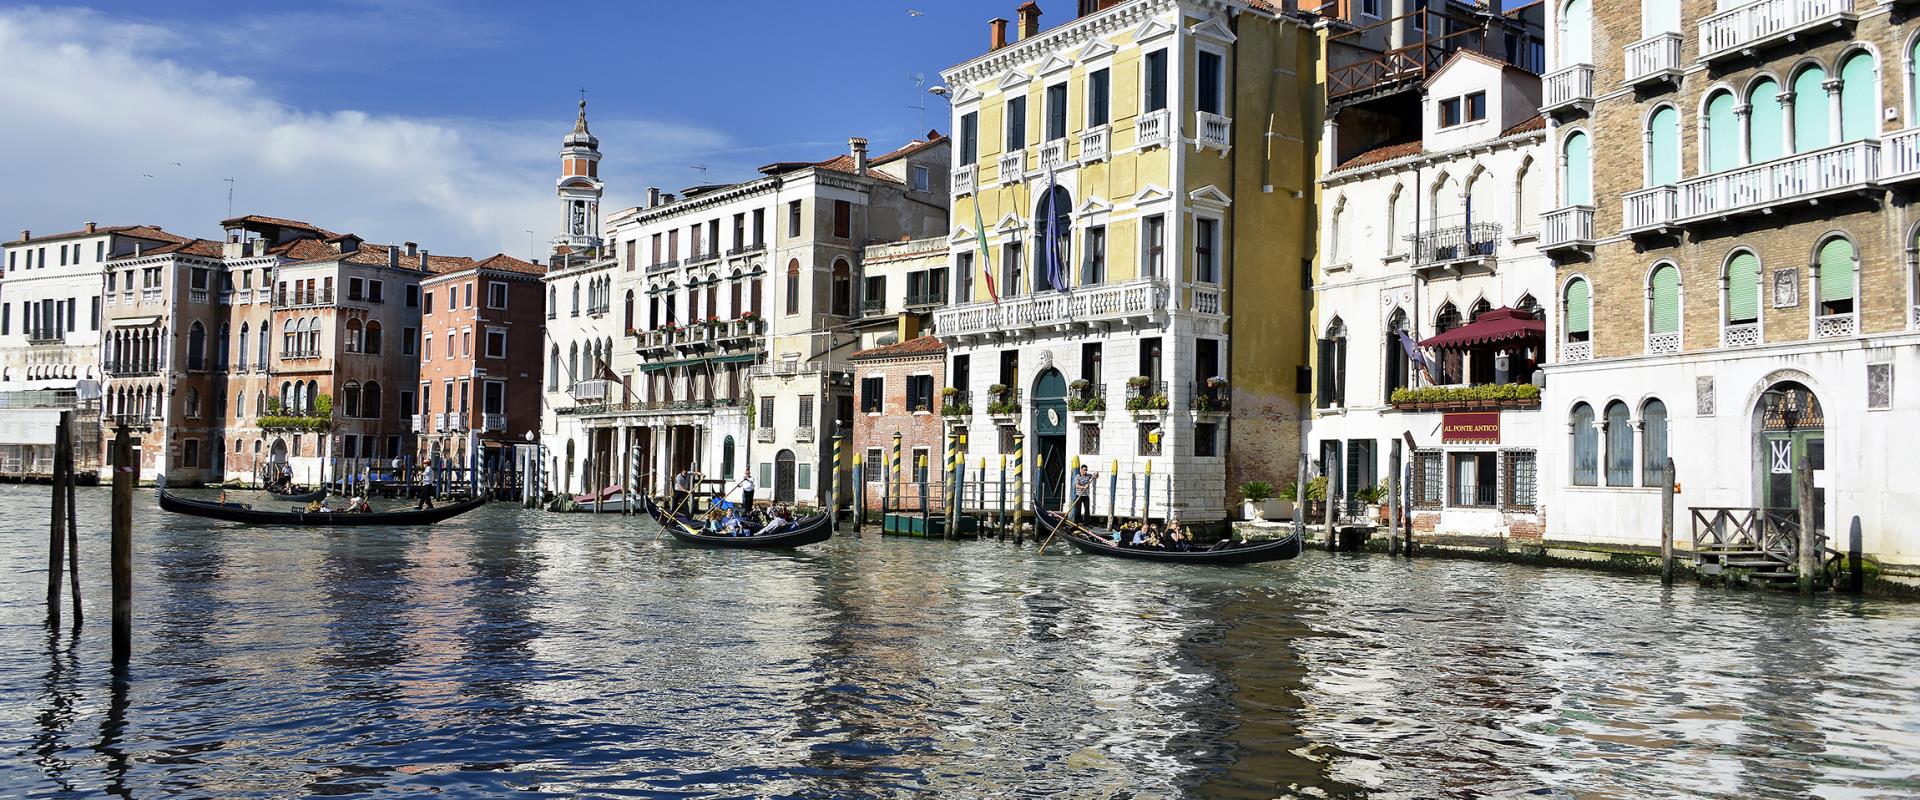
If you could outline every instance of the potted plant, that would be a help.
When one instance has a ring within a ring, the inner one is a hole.
[[[1315,519],[1321,517],[1321,509],[1317,504],[1325,500],[1327,481],[1325,475],[1308,480],[1306,487],[1306,497],[1304,501],[1298,496],[1298,486],[1294,483],[1289,483],[1282,486],[1279,492],[1281,499],[1293,504],[1296,518]]]
[[[1238,488],[1243,501],[1243,513],[1248,519],[1258,522],[1265,521],[1267,509],[1266,504],[1274,495],[1274,487],[1268,482],[1255,480],[1244,483]]]
[[[1148,376],[1133,376],[1128,379],[1126,383],[1128,391],[1130,397],[1135,396],[1143,396],[1152,382]]]
[[[1354,497],[1366,507],[1366,514],[1368,519],[1383,519],[1382,503],[1386,496],[1386,488],[1384,484],[1365,486],[1355,490]]]
[[[944,398],[951,398],[958,394],[957,388],[949,386],[941,388],[941,396]]]

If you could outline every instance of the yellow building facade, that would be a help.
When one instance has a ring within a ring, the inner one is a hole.
[[[1028,507],[1063,507],[1071,502],[1064,474],[1078,463],[1100,473],[1093,512],[1207,523],[1238,515],[1237,483],[1248,480],[1292,481],[1304,402],[1296,375],[1307,357],[1304,272],[1310,264],[1315,221],[1312,195],[1317,134],[1316,39],[1310,27],[1261,3],[1133,0],[1094,4],[1072,21],[1041,32],[1036,6],[1022,7],[1019,39],[944,72],[953,105],[955,139],[951,233],[953,305],[935,312],[934,332],[949,345],[949,379],[958,407],[947,417],[951,433],[967,432],[970,463],[986,462],[990,481],[1001,454],[1025,455]]]

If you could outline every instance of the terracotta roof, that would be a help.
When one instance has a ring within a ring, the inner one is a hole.
[[[332,237],[338,235],[333,232],[305,222],[296,220],[259,215],[250,214],[221,221],[223,228],[237,227],[243,224],[250,223],[302,229],[317,233],[323,237]]]
[[[886,163],[906,157],[946,141],[947,137],[936,130],[930,130],[924,139],[917,139],[894,151],[870,160],[870,165],[874,165]]]
[[[269,250],[270,254],[287,258],[297,261],[316,259],[335,254],[333,248],[320,240],[312,239],[298,239],[275,246]]]
[[[1335,171],[1364,166],[1419,154],[1423,151],[1423,142],[1419,140],[1382,146],[1361,153],[1340,164]]]
[[[221,242],[196,238],[174,242],[158,247],[142,249],[137,256],[133,254],[124,255],[114,260],[122,260],[134,258],[142,258],[159,255],[177,254],[217,259],[223,257],[224,249]]]
[[[81,230],[51,235],[37,236],[29,240],[17,240],[4,243],[9,246],[31,243],[39,243],[65,239],[108,234],[119,234],[134,237],[176,243],[188,241],[188,239],[165,231],[157,226],[147,225],[132,225],[128,226],[96,226],[93,231]]]
[[[888,358],[943,353],[947,347],[935,336],[921,336],[911,340],[869,349],[854,353],[848,359],[861,361]]]
[[[323,251],[312,257],[297,259],[297,264],[318,264],[332,262],[342,262],[368,266],[386,266],[389,262],[389,250],[399,250],[389,245],[363,244],[355,251],[348,253],[336,253],[329,245],[321,244]],[[421,253],[410,256],[401,251],[397,260],[399,268],[413,271],[446,272],[472,265],[473,259],[459,256],[427,255],[428,261],[423,266]]]
[[[524,274],[538,277],[546,273],[545,267],[502,254],[496,254],[478,261],[470,261],[464,265],[441,267],[436,267],[437,273],[441,275],[470,270],[491,270]],[[437,266],[441,260],[435,256],[432,260]]]
[[[936,131],[929,131],[927,139],[916,139],[893,151],[870,159],[868,177],[898,183],[896,178],[872,171],[871,167],[898,160],[945,141],[947,137]],[[844,154],[823,161],[813,162],[777,162],[761,167],[760,172],[770,174],[792,171],[811,167],[855,175],[856,167],[852,154]]]
[[[1537,130],[1545,130],[1546,122],[1543,115],[1536,115],[1531,118],[1515,125],[1507,129],[1500,134],[1501,138]]]

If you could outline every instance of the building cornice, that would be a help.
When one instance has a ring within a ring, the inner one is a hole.
[[[1233,16],[1246,12],[1280,18],[1255,8],[1243,0],[1135,0],[1070,22],[941,71],[943,81],[950,87],[971,89],[973,85],[1066,49],[1093,41],[1103,41],[1107,36],[1136,28],[1164,12],[1175,9]]]
[[[1444,151],[1425,152],[1342,171],[1330,173],[1321,179],[1322,187],[1329,187],[1366,180],[1390,173],[1400,172],[1410,168],[1434,165],[1466,157],[1533,144],[1544,144],[1547,132],[1543,129],[1515,134]]]

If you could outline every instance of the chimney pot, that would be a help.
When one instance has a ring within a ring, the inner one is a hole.
[[[429,252],[423,248],[418,251],[419,257],[419,269],[424,272],[427,271],[429,260]]]
[[[408,257],[413,257],[417,251],[417,243],[409,241],[404,243],[405,250]]]
[[[388,260],[388,264],[389,268],[397,269],[399,265],[399,252],[398,248],[390,246],[387,248]]]
[[[850,137],[848,141],[855,168],[855,175],[867,175],[868,161],[868,140],[862,137]]]
[[[1002,49],[1007,45],[1007,20],[1000,18],[990,20],[990,52]]]
[[[1041,10],[1037,3],[1032,0],[1028,0],[1016,9],[1019,28],[1019,40],[1024,41],[1038,34],[1041,14]]]
[[[27,229],[22,229],[20,232],[20,240],[25,241],[31,239],[31,231]]]
[[[90,221],[85,224],[85,231],[90,234],[95,233],[97,230],[96,222]]]
[[[661,198],[661,191],[656,187],[647,187],[647,207],[650,208],[660,206]]]

